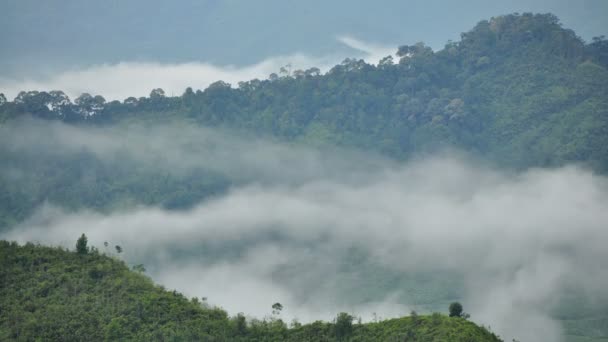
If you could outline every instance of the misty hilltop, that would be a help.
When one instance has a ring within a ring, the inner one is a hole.
[[[422,43],[400,46],[374,64],[353,57],[326,69],[315,67],[299,69],[287,63],[266,78],[230,84],[220,79],[203,89],[186,88],[178,97],[156,88],[147,96],[107,101],[103,94],[85,93],[70,99],[68,90],[23,89],[12,101],[0,93],[0,238],[25,245],[2,242],[4,300],[11,300],[18,322],[2,321],[10,327],[43,327],[51,337],[54,325],[74,329],[69,323],[42,320],[64,310],[81,326],[102,324],[107,338],[115,329],[137,340],[170,335],[184,327],[184,334],[229,339],[245,331],[300,340],[300,333],[320,333],[320,340],[335,338],[335,324],[319,322],[295,326],[244,319],[240,312],[262,318],[275,301],[284,304],[283,318],[313,322],[334,319],[339,311],[362,317],[367,323],[353,328],[353,340],[385,340],[411,331],[430,339],[493,341],[497,337],[465,320],[435,315],[456,300],[464,303],[473,320],[487,326],[508,341],[601,341],[608,336],[608,273],[602,260],[608,260],[608,210],[608,40],[600,36],[586,42],[551,14],[522,13],[499,16],[481,22],[437,51]],[[69,247],[84,232],[94,248],[85,255],[25,243]],[[167,292],[125,265],[134,265],[142,273],[144,263],[151,280],[180,292]],[[106,243],[125,249],[109,259]],[[185,297],[204,297],[227,311]],[[377,316],[402,318],[371,323]],[[69,296],[75,307],[59,305]],[[16,332],[0,329],[0,338]],[[415,310],[422,315],[402,317]]]

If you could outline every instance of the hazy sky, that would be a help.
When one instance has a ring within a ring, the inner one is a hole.
[[[509,1],[487,0],[454,1],[450,0],[396,0],[376,1],[268,0],[260,1],[238,0],[194,0],[172,1],[159,0],[103,1],[81,0],[1,0],[0,31],[3,37],[0,52],[0,76],[34,76],[43,71],[49,72],[104,63],[135,62],[181,63],[188,62],[204,62],[216,65],[250,65],[269,58],[300,53],[315,57],[353,55],[356,51],[335,40],[337,36],[351,36],[364,41],[393,46],[423,41],[435,48],[441,48],[448,39],[458,40],[460,33],[469,30],[480,20],[503,14],[518,12],[551,12],[560,17],[565,26],[574,30],[585,39],[608,33],[608,0],[517,0]]]
[[[22,90],[62,90],[73,99],[84,92],[101,95],[110,100],[147,96],[153,88],[163,88],[168,95],[181,95],[186,88],[203,89],[215,81],[222,80],[232,84],[256,78],[262,79],[286,64],[293,65],[294,70],[318,67],[324,72],[347,57],[363,58],[371,64],[396,51],[397,46],[422,41],[439,50],[449,40],[459,40],[460,33],[472,29],[478,21],[498,15],[517,12],[551,12],[560,17],[565,27],[574,29],[584,39],[608,33],[608,0],[525,0],[502,1],[474,0],[463,2],[447,0],[388,0],[380,2],[363,1],[279,0],[253,1],[186,0],[182,1],[138,0],[127,1],[51,0],[47,1],[25,0],[13,1],[1,0],[0,31],[4,34],[0,51],[0,92],[11,100]]]

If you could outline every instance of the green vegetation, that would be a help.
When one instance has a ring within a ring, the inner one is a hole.
[[[463,314],[463,309],[462,305],[458,302],[454,302],[450,304],[449,309],[449,317],[461,317]]]
[[[194,300],[188,300],[178,293],[166,291],[156,286],[145,276],[131,271],[123,262],[100,254],[94,249],[89,253],[75,253],[57,248],[43,247],[30,244],[21,247],[15,244],[2,241],[0,247],[0,297],[2,301],[0,315],[0,340],[12,339],[25,341],[44,340],[54,340],[91,341],[127,339],[140,340],[161,340],[172,338],[184,340],[203,339],[209,336],[222,336],[222,329],[228,328],[229,322],[225,312],[214,308],[205,308]]]
[[[451,318],[437,313],[430,316],[413,316],[367,324],[353,323],[353,316],[341,312],[334,323],[318,322],[304,325],[294,322],[290,329],[281,319],[248,320],[241,314],[231,318],[220,308],[211,307],[195,298],[189,300],[179,293],[156,286],[142,272],[130,271],[123,261],[101,254],[93,247],[86,253],[72,252],[58,248],[46,247],[29,244],[23,246],[0,240],[0,340],[39,341],[103,341],[131,340],[138,341],[368,341],[412,340],[419,341],[500,341],[498,337],[487,330],[461,318]],[[281,311],[282,305],[276,302],[271,308]]]
[[[76,252],[79,254],[86,254],[88,253],[87,240],[88,242],[87,238],[84,233],[83,233],[79,239],[77,240],[76,247]]]

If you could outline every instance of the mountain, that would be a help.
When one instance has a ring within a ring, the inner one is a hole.
[[[208,306],[204,300],[190,299],[175,291],[169,291],[152,283],[143,273],[145,269],[139,264],[131,270],[118,256],[110,257],[94,249],[89,251],[85,243],[78,253],[62,249],[29,244],[23,246],[0,240],[0,337],[4,340],[34,341],[39,340],[84,341],[114,341],[118,340],[141,341],[325,341],[387,341],[397,339],[424,341],[461,341],[490,342],[501,340],[486,329],[459,317],[448,317],[438,313],[427,316],[416,315],[366,324],[353,323],[353,316],[341,313],[334,324],[319,321],[309,324],[293,323],[290,329],[278,316],[261,321],[247,319],[241,314],[230,318],[222,309]]]
[[[159,208],[177,216],[207,202],[214,206],[235,189],[254,189],[269,184],[280,189],[315,178],[316,172],[331,180],[357,182],[359,174],[347,170],[366,172],[374,164],[391,165],[454,149],[507,174],[525,175],[515,179],[535,178],[534,169],[555,170],[575,164],[601,180],[608,171],[608,41],[600,37],[587,44],[552,15],[527,13],[501,16],[479,22],[474,28],[436,52],[422,43],[398,47],[399,61],[388,57],[376,65],[350,58],[323,74],[318,69],[292,70],[288,65],[265,79],[230,85],[220,80],[204,90],[186,89],[182,96],[167,96],[162,89],[154,89],[149,96],[108,102],[100,95],[84,94],[72,101],[62,91],[23,91],[11,102],[0,96],[0,233],[17,232],[29,225],[51,226],[57,214],[50,207],[104,221],[103,215],[137,210],[141,206]],[[424,269],[420,272],[398,272],[375,261],[367,251],[340,245],[337,261],[341,272],[335,288],[350,288],[348,301],[378,300],[392,292],[406,293],[400,298],[424,305],[427,312],[463,295],[464,276]],[[606,321],[606,296],[596,300],[585,295],[590,288],[576,289],[576,281],[569,278],[567,298],[554,299],[562,304],[539,308],[564,324],[567,336],[573,339],[608,336]],[[295,239],[292,235],[264,233],[217,246],[205,239],[205,248],[175,249],[175,255],[193,255],[215,260],[239,257],[244,244]],[[283,264],[273,276],[298,287],[295,269]],[[573,253],[567,240],[548,248],[547,253]],[[531,247],[544,253],[545,232],[532,238],[540,243]],[[596,204],[601,205],[601,186],[593,187]],[[78,260],[107,260],[93,253]],[[458,200],[474,202],[476,198],[467,192]],[[314,248],[316,240],[306,241],[303,248]],[[579,199],[569,192],[550,194]],[[311,165],[323,164],[321,170],[310,171]],[[29,246],[33,251],[60,251]],[[410,318],[391,322],[408,325]],[[491,182],[495,172],[479,181]],[[462,171],[438,163],[448,171]],[[380,224],[391,219],[373,217]],[[568,219],[572,229],[583,229]],[[538,221],[523,226],[532,230]],[[302,247],[299,240],[288,248]],[[309,279],[311,289],[319,284]],[[218,317],[219,326],[228,318]],[[77,217],[68,223],[81,224]],[[580,208],[578,201],[568,208]],[[499,207],[492,218],[506,208]],[[251,201],[237,204],[250,207]],[[516,271],[523,265],[510,265]],[[190,302],[176,295],[177,301]]]
[[[146,98],[107,102],[99,95],[83,94],[73,102],[61,91],[44,92],[25,91],[12,101],[0,100],[0,119],[4,140],[0,147],[0,154],[6,165],[18,170],[35,170],[35,174],[24,173],[17,181],[4,175],[0,179],[3,189],[0,225],[6,226],[25,218],[46,199],[67,207],[89,207],[107,209],[118,203],[130,202],[165,205],[172,208],[186,208],[211,195],[223,192],[233,181],[220,174],[205,171],[205,178],[167,173],[163,176],[150,174],[150,170],[138,169],[130,178],[128,162],[103,168],[85,148],[77,155],[60,155],[10,149],[12,134],[27,126],[17,119],[29,116],[81,126],[105,127],[130,126],[153,122],[181,121],[187,124],[236,130],[250,134],[274,137],[278,140],[317,146],[341,146],[379,152],[392,158],[402,160],[449,147],[459,149],[508,169],[525,169],[533,167],[554,167],[571,163],[581,164],[601,173],[608,173],[608,40],[599,38],[586,45],[573,31],[563,28],[554,15],[527,14],[507,15],[480,22],[459,41],[447,44],[444,49],[434,52],[422,43],[399,47],[400,60],[394,63],[389,56],[375,67],[360,60],[347,59],[323,75],[317,69],[291,70],[287,67],[265,80],[252,80],[233,87],[220,80],[203,91],[188,88],[181,97],[167,97],[161,89],[156,89]],[[82,175],[92,168],[97,171],[95,184],[82,185]],[[60,173],[53,172],[59,164],[69,166]]]
[[[72,104],[62,92],[23,92],[12,102],[6,102],[2,108],[4,120],[27,113],[37,117],[76,122],[102,123],[146,116],[151,112],[163,117],[170,115],[191,118],[205,125],[221,125],[278,136],[284,139],[318,143],[322,141],[377,150],[399,158],[442,145],[449,145],[475,152],[510,166],[522,167],[559,165],[569,162],[585,162],[603,172],[607,171],[606,130],[608,42],[600,37],[586,45],[573,31],[563,28],[555,16],[526,14],[508,15],[480,22],[472,31],[462,34],[462,41],[448,43],[443,50],[434,52],[422,43],[399,47],[400,60],[396,64],[388,57],[375,66],[349,58],[322,76],[317,69],[291,71],[288,66],[266,80],[253,80],[239,84],[236,88],[219,81],[203,91],[186,90],[182,97],[166,97],[162,90],[152,91],[151,97],[106,103],[102,96],[82,95]]]

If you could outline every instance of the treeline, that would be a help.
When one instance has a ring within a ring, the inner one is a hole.
[[[570,162],[583,162],[602,172],[608,171],[608,70],[608,39],[597,37],[587,44],[571,30],[564,29],[554,15],[525,13],[502,16],[479,22],[471,31],[462,34],[460,41],[447,43],[443,49],[435,52],[422,43],[398,47],[398,61],[386,56],[376,67],[361,60],[347,59],[324,74],[317,69],[291,70],[288,66],[264,80],[255,79],[232,86],[220,80],[204,90],[186,89],[182,96],[168,98],[161,89],[154,89],[148,97],[106,102],[102,96],[83,94],[72,102],[63,92],[21,92],[11,103],[1,99],[0,118],[6,120],[26,114],[73,123],[102,124],[116,123],[126,118],[188,118],[207,126],[225,126],[307,143],[329,143],[373,149],[397,158],[406,158],[412,154],[452,146],[479,154],[510,167],[555,166]]]
[[[260,320],[247,318],[242,314],[231,317],[222,309],[208,305],[206,299],[188,298],[175,291],[169,291],[152,283],[143,273],[146,269],[141,265],[135,265],[131,271],[117,256],[109,257],[104,252],[88,247],[84,234],[76,243],[76,252],[31,244],[20,246],[14,242],[0,241],[0,340],[37,341],[284,341],[389,341],[393,340],[422,341],[489,341],[501,341],[493,333],[461,317],[462,308],[451,308],[450,317],[438,313],[428,316],[413,314],[407,317],[364,324],[355,321],[354,317],[345,313],[338,314],[333,322],[316,321],[310,324],[301,324],[296,321],[287,324],[279,317],[282,306],[278,303],[272,306],[272,317]]]

